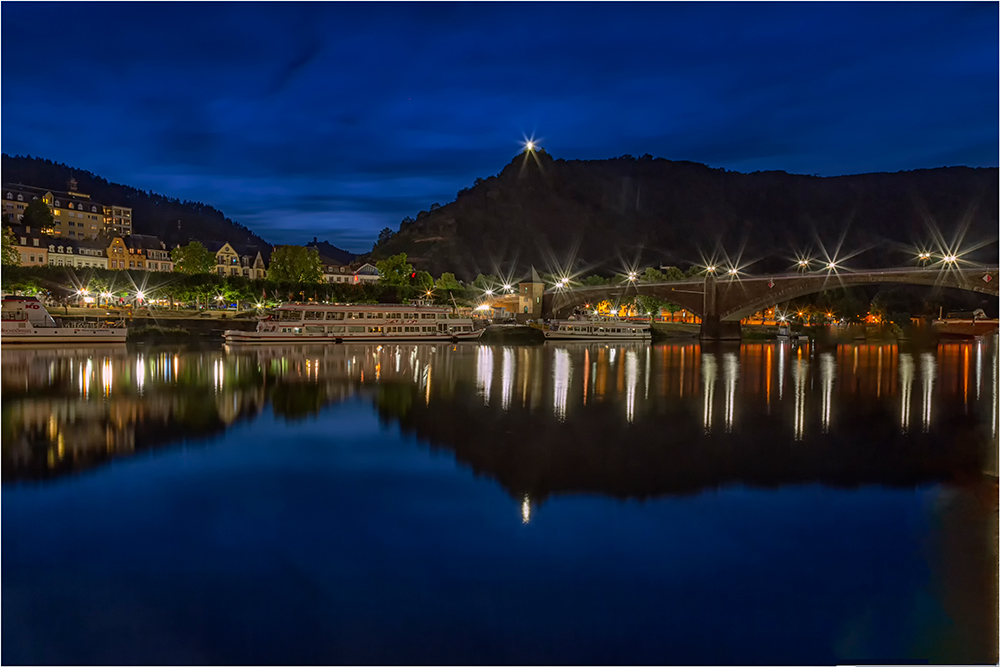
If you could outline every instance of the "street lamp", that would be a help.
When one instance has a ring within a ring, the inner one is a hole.
[[[835,262],[832,261],[828,263],[826,267],[828,270],[832,270],[836,268],[836,266]]]
[[[953,255],[954,254],[950,254],[943,257],[943,261],[946,263],[953,263],[957,262],[957,256]]]
[[[716,271],[716,267],[713,265],[711,265],[706,267],[706,271],[709,273],[713,273]]]
[[[731,275],[736,275],[738,272],[739,271],[735,268],[731,268],[728,270],[728,274]]]
[[[638,276],[636,272],[632,271],[630,271],[628,275],[628,280],[633,282],[637,280]]]

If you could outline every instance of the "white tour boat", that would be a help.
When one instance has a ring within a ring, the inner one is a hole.
[[[596,318],[584,319],[552,320],[543,331],[546,340],[647,340],[651,338],[650,324],[610,318]]]
[[[387,341],[462,341],[478,339],[486,329],[475,327],[471,318],[452,313],[451,308],[422,304],[377,304],[371,305],[288,303],[279,307],[269,318],[259,321],[255,331],[226,330],[224,334],[226,343],[284,343],[293,342],[328,343]]]
[[[1,343],[60,344],[125,343],[127,338],[127,328],[123,326],[109,326],[100,322],[87,322],[75,323],[71,326],[61,326],[51,317],[42,303],[35,297],[5,296],[0,311],[0,339]]]

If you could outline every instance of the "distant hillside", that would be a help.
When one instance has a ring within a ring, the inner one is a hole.
[[[849,261],[853,267],[896,265],[913,260],[912,243],[931,239],[927,223],[933,220],[949,241],[960,224],[968,223],[967,242],[993,241],[979,253],[981,262],[997,258],[998,169],[956,167],[823,178],[779,172],[737,173],[689,162],[678,162],[647,156],[588,161],[557,160],[540,150],[536,157],[521,153],[497,175],[460,192],[455,201],[400,224],[399,232],[373,250],[372,260],[405,251],[415,267],[433,272],[452,271],[465,278],[510,267],[515,262],[522,273],[530,263],[541,269],[553,269],[575,257],[577,266],[600,266],[605,272],[620,269],[623,263],[690,265],[721,247],[733,258],[742,250],[743,260],[763,258],[751,271],[784,271],[794,259],[794,251],[812,249],[813,256],[819,256],[817,237],[831,253],[840,245],[842,254],[866,250]]]
[[[156,235],[170,246],[191,240],[208,241],[225,241],[245,245],[254,245],[261,249],[265,256],[269,256],[271,245],[246,227],[233,221],[214,207],[198,202],[184,201],[110,182],[92,173],[38,158],[3,155],[0,174],[4,183],[17,183],[61,191],[67,191],[67,184],[71,177],[76,179],[79,191],[90,195],[94,200],[104,204],[120,204],[133,208],[133,231],[138,234]]]
[[[318,241],[315,236],[312,242],[305,244],[306,248],[316,248],[321,256],[331,259],[346,265],[353,262],[357,255],[341,249],[331,244],[327,241]]]

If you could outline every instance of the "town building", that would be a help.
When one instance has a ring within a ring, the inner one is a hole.
[[[534,267],[532,267],[530,280],[519,282],[516,293],[500,294],[488,302],[493,309],[503,309],[507,313],[519,315],[519,319],[536,318],[541,315],[543,297],[545,286]]]
[[[47,242],[49,237],[42,234],[37,228],[33,229],[29,226],[16,226],[12,228],[16,242],[16,248],[19,253],[21,266],[44,266],[48,264],[47,252],[48,248]]]
[[[106,237],[108,244],[106,254],[108,262],[108,268],[112,270],[124,270],[129,268],[136,269],[134,255],[130,261],[130,254],[122,237],[118,235]],[[132,266],[127,266],[131,260]]]
[[[130,266],[134,260],[137,269],[143,269],[149,271],[163,271],[172,272],[175,267],[165,244],[154,236],[133,234],[123,238],[124,246],[128,249]]]
[[[58,237],[49,237],[48,254],[48,265],[53,266],[61,266],[77,268],[97,268],[108,269],[108,264],[106,253],[106,248],[102,246],[100,241],[88,239],[75,240]]]
[[[371,283],[376,283],[379,279],[379,273],[377,268],[373,265],[369,263],[364,263],[354,269],[352,277],[354,283],[358,284]]]
[[[328,283],[354,283],[354,271],[348,266],[337,261],[321,255],[320,258],[323,274],[323,282]]]
[[[76,181],[71,179],[68,191],[54,191],[32,186],[7,184],[3,188],[3,213],[9,215],[12,222],[21,221],[28,204],[39,199],[47,205],[53,216],[52,228],[39,230],[43,233],[70,239],[95,238],[103,232],[113,232],[126,237],[132,232],[132,208],[116,205],[110,206],[93,201],[90,195],[76,191]]]
[[[210,242],[202,242],[207,249],[215,254],[216,260],[215,273],[221,276],[241,276],[251,279],[264,279],[266,275],[265,263],[261,252],[255,245],[245,245],[226,242]]]

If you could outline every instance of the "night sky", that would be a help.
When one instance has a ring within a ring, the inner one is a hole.
[[[994,3],[555,4],[7,3],[1,8],[2,152],[48,158],[142,189],[212,204],[273,243],[304,243],[316,236],[355,252],[366,252],[382,227],[397,229],[402,217],[453,200],[458,190],[497,172],[519,152],[524,138],[534,136],[556,158],[593,159],[646,154],[743,171],[772,169],[828,175],[955,165],[998,166],[998,5]]]

